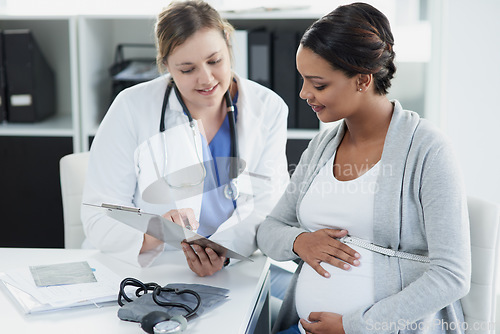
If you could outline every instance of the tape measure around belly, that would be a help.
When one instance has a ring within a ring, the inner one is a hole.
[[[430,263],[429,257],[420,255],[413,254],[405,252],[397,251],[387,248],[376,245],[366,240],[350,236],[346,236],[339,239],[343,243],[355,245],[368,250],[381,254],[389,256],[394,257],[415,261],[426,263]]]

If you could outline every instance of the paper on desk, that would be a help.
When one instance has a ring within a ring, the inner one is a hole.
[[[6,283],[5,285],[23,308],[26,313],[30,313],[47,310],[116,300],[120,284],[121,278],[96,260],[89,260],[89,265],[95,270],[94,273],[97,282],[41,287],[37,287],[28,267],[23,267],[4,272],[0,277],[0,279]],[[24,294],[18,293],[20,289]]]
[[[49,286],[96,282],[97,281],[94,274],[87,261],[81,261],[79,262],[63,263],[47,265],[31,266],[29,268],[35,282],[36,286],[40,287]]]

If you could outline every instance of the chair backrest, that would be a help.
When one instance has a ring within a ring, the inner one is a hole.
[[[471,287],[469,293],[464,297],[461,300],[465,318],[468,328],[467,333],[494,333],[495,327],[496,305],[496,286],[499,273],[497,266],[498,263],[500,238],[499,236],[500,230],[499,226],[500,222],[500,209],[498,205],[479,198],[469,196],[467,199],[470,223],[472,264]]]
[[[89,155],[88,151],[83,153],[76,153],[67,155],[61,158],[60,163],[60,176],[62,199],[63,208],[65,248],[80,248],[85,237],[80,216],[83,190],[88,163]]]

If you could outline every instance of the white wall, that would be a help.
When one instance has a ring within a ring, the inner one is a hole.
[[[468,193],[500,203],[500,60],[500,38],[498,34],[500,30],[500,2],[496,0],[444,0],[443,17],[442,87],[441,95],[442,119],[442,127],[454,144],[464,175]]]

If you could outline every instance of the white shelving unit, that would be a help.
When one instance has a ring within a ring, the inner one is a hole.
[[[111,102],[111,91],[112,83],[109,73],[109,67],[113,64],[116,45],[123,43],[147,43],[154,44],[154,27],[155,17],[150,15],[122,16],[88,15],[78,17],[78,27],[80,79],[80,89],[82,118],[82,150],[86,152],[89,148],[89,138],[95,135],[100,122]],[[155,49],[151,49],[151,53],[146,56],[155,59]]]
[[[89,150],[89,139],[94,136],[101,120],[110,104],[112,84],[108,68],[113,64],[116,45],[122,43],[154,43],[154,25],[157,14],[141,14],[133,15],[125,14],[77,14],[54,16],[40,16],[0,15],[0,29],[31,28],[45,56],[56,74],[57,109],[55,116],[41,122],[29,124],[0,123],[0,136],[51,136],[72,137],[74,152]],[[312,7],[312,9],[238,13],[222,12],[222,15],[238,28],[247,29],[265,26],[273,29],[300,28],[304,29],[317,18],[324,14],[324,10]],[[395,82],[411,75],[413,79],[412,85],[399,85],[410,90],[403,91],[394,84],[390,95],[404,99],[410,94],[414,94],[418,90],[420,95],[426,95],[425,84],[428,79],[419,74],[420,78],[412,75],[416,71],[424,70],[428,60],[411,59],[407,60],[401,58]],[[426,36],[430,38],[431,32],[429,23],[419,23],[415,30],[407,26],[393,26],[394,34],[398,36],[407,36],[408,32],[423,31]],[[311,139],[319,130],[290,129],[288,135],[290,139]],[[420,97],[408,96],[408,102],[424,103]],[[147,57],[155,58],[154,49]],[[401,54],[413,54],[404,50]],[[325,124],[320,124],[320,129],[324,128]]]
[[[79,151],[81,134],[79,117],[80,113],[79,104],[78,80],[77,31],[76,18],[71,16],[10,16],[0,15],[0,29],[31,29],[36,41],[55,74],[56,82],[56,115],[40,122],[27,124],[23,123],[0,123],[0,136],[41,136],[72,137],[74,151]]]
[[[56,115],[39,122],[30,124],[18,123],[4,123],[0,124],[0,136],[25,136],[32,137],[36,136],[49,137],[69,137],[73,138],[74,144],[79,138],[79,134],[77,130],[78,124],[74,124],[72,115],[66,114],[56,114]]]

